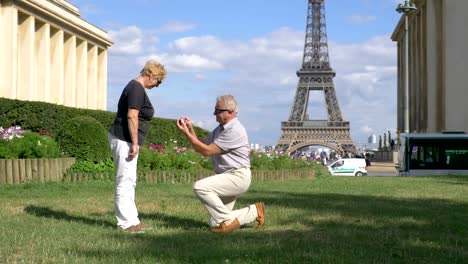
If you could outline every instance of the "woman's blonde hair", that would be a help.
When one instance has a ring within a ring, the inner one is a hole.
[[[148,60],[150,61],[147,61],[144,67],[140,72],[141,76],[148,76],[152,78],[155,78],[161,81],[165,79],[167,74],[166,73],[164,66],[158,62],[153,60]]]

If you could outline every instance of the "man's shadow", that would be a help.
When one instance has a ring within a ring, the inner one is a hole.
[[[187,230],[191,229],[208,228],[208,224],[204,222],[196,220],[190,218],[186,218],[168,215],[163,214],[159,213],[140,213],[141,218],[144,223],[145,219],[149,219],[157,221],[164,222],[166,226],[174,228],[181,228]]]

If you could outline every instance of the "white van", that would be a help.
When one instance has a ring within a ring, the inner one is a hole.
[[[330,164],[328,167],[329,172],[333,175],[340,176],[360,176],[367,175],[366,163],[365,159],[361,158],[343,158],[345,159],[340,159]]]

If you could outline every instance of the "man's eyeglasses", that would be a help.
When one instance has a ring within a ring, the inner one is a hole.
[[[230,111],[232,110],[227,109],[223,109],[215,108],[215,109],[214,113],[217,114],[222,113],[220,112]]]

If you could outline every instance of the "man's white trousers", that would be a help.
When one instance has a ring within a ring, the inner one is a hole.
[[[194,183],[193,188],[195,193],[210,213],[209,226],[212,228],[217,226],[226,220],[228,224],[236,218],[238,219],[241,225],[253,222],[258,215],[255,204],[236,210],[232,210],[237,199],[240,195],[248,190],[251,182],[251,172],[249,168],[240,168],[227,171],[221,174],[219,174],[202,179]]]

